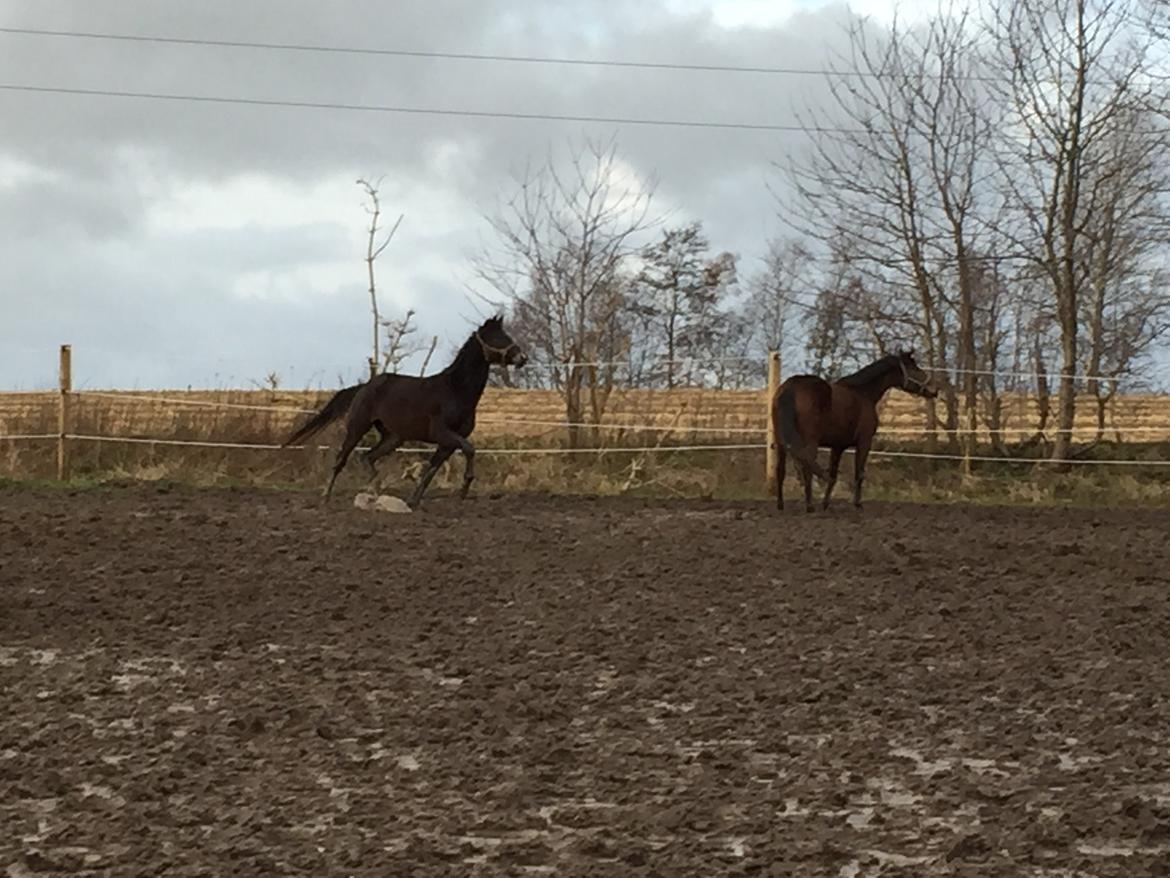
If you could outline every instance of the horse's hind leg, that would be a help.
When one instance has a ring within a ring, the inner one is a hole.
[[[330,479],[324,492],[324,496],[327,500],[331,495],[335,483],[339,475],[344,468],[349,456],[359,443],[368,429],[368,425],[356,420],[352,420],[347,423],[346,434],[337,454]]]
[[[822,508],[826,510],[829,508],[831,495],[835,485],[838,475],[840,463],[843,452],[841,449],[834,448],[831,452],[828,474],[828,480],[826,485]]]
[[[786,459],[787,453],[785,448],[782,443],[777,442],[776,455],[775,475],[777,502],[777,509],[782,511],[784,508],[783,487],[786,474]]]
[[[376,470],[371,461],[371,456],[374,451],[386,441],[387,435],[380,423],[374,422],[373,429],[378,433],[378,440],[375,445],[363,452],[359,452],[358,459],[366,470],[369,478],[373,480],[376,475]]]
[[[862,489],[864,481],[865,467],[870,449],[871,439],[866,439],[858,444],[855,455],[855,476],[854,481],[853,504],[857,509],[862,509]]]
[[[812,499],[813,477],[813,469],[806,464],[802,463],[798,466],[804,490],[805,504],[805,510],[810,513],[816,511]]]
[[[391,454],[401,446],[403,440],[394,433],[387,433],[382,435],[378,443],[362,455],[362,459],[368,471],[371,483],[375,482],[377,475],[376,463],[383,458]]]

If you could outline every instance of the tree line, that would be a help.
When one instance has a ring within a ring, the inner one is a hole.
[[[802,114],[809,147],[777,163],[790,183],[777,211],[785,227],[760,260],[763,268],[744,274],[735,254],[713,251],[699,221],[670,226],[652,212],[653,186],[631,180],[612,145],[591,144],[528,173],[489,219],[496,243],[477,258],[478,275],[507,303],[512,323],[539,361],[572,365],[507,379],[558,389],[571,423],[599,423],[610,394],[619,386],[671,387],[700,381],[733,388],[757,382],[767,350],[801,348],[806,369],[832,376],[897,346],[912,346],[943,388],[926,413],[932,436],[970,451],[981,428],[1000,446],[1004,394],[1030,388],[1041,400],[1037,439],[1050,439],[1053,459],[1068,457],[1079,390],[1093,399],[1102,433],[1110,400],[1123,379],[1141,371],[1170,327],[1170,49],[1166,5],[1139,0],[998,0],[976,12],[957,5],[913,26],[878,29],[858,19],[848,27],[846,49],[827,72],[830,100]]]

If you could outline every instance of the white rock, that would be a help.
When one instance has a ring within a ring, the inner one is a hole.
[[[390,495],[382,495],[377,497],[373,504],[373,508],[378,511],[400,514],[407,514],[412,511],[408,504],[400,498]]]
[[[356,494],[353,504],[355,508],[366,510],[373,508],[378,499],[376,495],[365,492]]]

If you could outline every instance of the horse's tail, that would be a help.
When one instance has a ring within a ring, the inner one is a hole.
[[[776,400],[776,427],[777,437],[788,453],[805,466],[820,480],[827,481],[829,476],[816,460],[815,449],[808,448],[797,427],[795,393],[789,388],[779,394]]]
[[[317,433],[330,423],[346,414],[358,392],[365,384],[359,384],[339,390],[326,404],[321,410],[300,427],[283,443],[281,447],[287,447]]]

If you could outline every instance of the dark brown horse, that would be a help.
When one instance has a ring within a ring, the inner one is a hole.
[[[847,448],[855,448],[854,506],[860,508],[865,465],[878,424],[877,404],[889,389],[896,388],[929,399],[937,395],[928,375],[916,364],[912,352],[902,352],[883,357],[857,372],[830,383],[819,377],[810,375],[793,376],[780,385],[771,403],[771,415],[777,440],[776,469],[777,507],[783,509],[783,484],[788,454],[794,456],[804,489],[806,511],[813,512],[812,481],[814,474],[827,484],[822,507],[827,510],[838,473],[841,456]],[[828,473],[816,461],[816,452],[821,446],[831,450]]]
[[[504,329],[501,317],[488,318],[467,340],[449,366],[433,376],[418,377],[387,373],[375,376],[369,382],[340,390],[323,408],[284,442],[285,447],[313,435],[335,420],[347,414],[346,432],[324,494],[328,498],[352,451],[371,428],[376,430],[380,440],[363,455],[372,479],[376,474],[375,463],[409,441],[427,442],[438,446],[408,503],[415,509],[440,466],[458,449],[467,461],[461,495],[465,499],[474,477],[474,448],[467,438],[474,429],[477,405],[485,388],[491,364],[523,366],[528,357]]]

